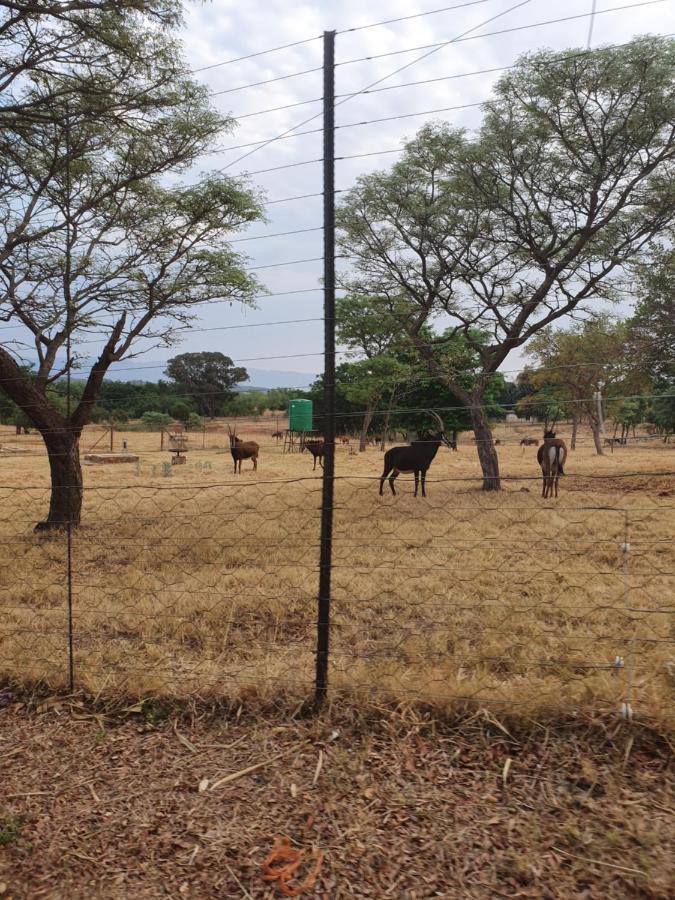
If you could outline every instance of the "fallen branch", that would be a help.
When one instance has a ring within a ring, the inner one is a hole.
[[[214,782],[209,789],[213,790],[218,787],[236,780],[246,775],[265,767],[273,762],[286,756],[298,749],[294,747],[271,757],[264,761],[230,774]]]
[[[647,877],[646,873],[640,870],[635,869],[618,865],[573,854],[556,847],[552,847],[551,849],[559,854],[595,865],[605,866],[625,872],[645,877]]]

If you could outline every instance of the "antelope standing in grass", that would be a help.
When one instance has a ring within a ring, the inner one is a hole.
[[[313,470],[316,469],[317,458],[322,469],[323,467],[323,460],[325,453],[325,446],[324,437],[313,439],[305,439],[303,448],[302,449],[302,453],[307,448],[313,456],[314,460]]]
[[[451,442],[445,437],[443,422],[436,413],[429,411],[437,420],[441,430],[437,433],[424,433],[417,441],[413,441],[409,446],[402,446],[390,448],[384,455],[384,470],[380,480],[379,492],[382,496],[384,482],[390,472],[389,481],[392,494],[396,495],[394,484],[395,480],[401,472],[413,472],[415,483],[414,496],[417,497],[419,483],[421,479],[422,496],[426,497],[425,486],[426,474],[441,444],[451,447]]]
[[[537,459],[542,470],[543,481],[542,496],[545,499],[550,496],[558,497],[558,484],[559,476],[564,474],[564,466],[567,455],[567,449],[564,441],[556,437],[554,431],[547,431],[544,435],[544,443],[538,448]]]
[[[259,450],[259,445],[253,441],[243,441],[236,436],[236,427],[234,432],[228,424],[228,429],[230,441],[231,452],[234,464],[234,474],[241,473],[241,462],[246,459],[251,459],[253,463],[253,470],[257,472],[257,462]]]

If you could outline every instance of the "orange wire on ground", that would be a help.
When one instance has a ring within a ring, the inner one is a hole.
[[[272,849],[262,864],[263,880],[270,881],[277,881],[279,889],[284,896],[291,897],[296,897],[313,887],[320,872],[324,856],[323,851],[316,851],[314,867],[300,883],[294,887],[287,884],[294,876],[306,855],[306,851],[293,848],[289,838],[282,836],[276,836]]]

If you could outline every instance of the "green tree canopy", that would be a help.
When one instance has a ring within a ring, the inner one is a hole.
[[[0,49],[9,49],[8,81],[0,82],[0,142],[0,320],[21,325],[38,363],[34,379],[25,378],[16,355],[24,349],[6,341],[0,348],[0,385],[41,431],[50,457],[52,496],[45,528],[79,521],[83,488],[77,446],[83,426],[89,421],[109,366],[138,351],[138,339],[148,339],[155,345],[170,345],[200,303],[225,299],[249,303],[259,286],[245,271],[245,261],[227,243],[231,233],[262,216],[259,201],[243,182],[220,175],[168,188],[163,178],[183,173],[235,123],[210,108],[207,89],[189,75],[180,46],[168,28],[158,28],[156,23],[173,24],[180,6],[173,2],[74,3],[14,4],[20,22],[8,31],[0,25]],[[92,334],[100,341],[93,365],[88,363],[81,397],[68,417],[50,402],[48,386],[90,359]],[[29,56],[31,67],[18,74],[12,61]],[[44,57],[35,49],[34,36],[47,42]],[[87,340],[87,352],[78,348]]]
[[[675,151],[675,93],[671,76],[675,60],[675,42],[670,38],[646,38],[609,50],[580,54],[541,52],[525,56],[498,83],[478,134],[471,136],[443,124],[425,125],[391,170],[361,177],[342,203],[338,216],[341,247],[353,263],[342,284],[353,292],[388,297],[392,315],[415,343],[431,374],[444,382],[471,411],[486,489],[499,488],[499,468],[484,407],[486,386],[510,352],[548,326],[594,299],[616,297],[616,280],[675,219],[675,183],[671,175]],[[434,359],[432,344],[462,334],[480,358],[480,374],[469,393]],[[438,319],[444,332],[429,340],[421,331]],[[407,314],[402,318],[394,307],[406,300]],[[490,336],[486,342],[477,342],[471,332]]]
[[[245,368],[235,366],[232,359],[219,352],[195,352],[181,354],[169,360],[166,371],[167,376],[174,380],[181,391],[191,396],[193,402],[200,413],[212,417],[234,396],[233,386],[249,379]]]
[[[625,322],[616,321],[607,315],[600,315],[566,330],[544,329],[528,344],[528,355],[534,358],[538,366],[530,374],[530,380],[538,389],[538,393],[520,402],[525,405],[548,398],[556,408],[556,418],[585,415],[590,423],[597,453],[603,453],[600,429],[601,422],[595,393],[601,391],[607,402],[618,402],[635,389],[636,384],[632,379],[634,371],[630,360],[626,358],[625,347],[627,330]]]
[[[670,247],[657,247],[648,261],[637,266],[637,282],[638,300],[634,314],[628,324],[628,350],[635,363],[655,382],[667,380],[675,381],[675,248],[672,243],[675,235],[673,231]]]
[[[669,435],[675,433],[675,386],[671,385],[664,385],[658,389],[650,401],[648,411],[646,416],[648,421],[657,426],[660,431]]]

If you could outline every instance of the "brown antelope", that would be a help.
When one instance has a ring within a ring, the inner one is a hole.
[[[564,466],[567,455],[567,450],[564,440],[556,438],[554,431],[547,431],[544,435],[544,443],[538,448],[537,459],[542,470],[543,481],[542,496],[545,499],[550,496],[558,497],[558,484],[559,476],[564,474]]]
[[[236,436],[236,427],[234,432],[228,424],[228,429],[230,441],[231,452],[234,464],[234,474],[241,473],[241,466],[242,460],[251,459],[253,463],[253,470],[257,472],[257,462],[259,450],[259,445],[253,441],[243,441]]]
[[[318,458],[321,467],[323,468],[323,460],[325,453],[325,448],[324,437],[313,439],[305,439],[303,448],[302,449],[302,453],[307,448],[313,456],[314,460],[313,470],[316,470],[316,463]]]

